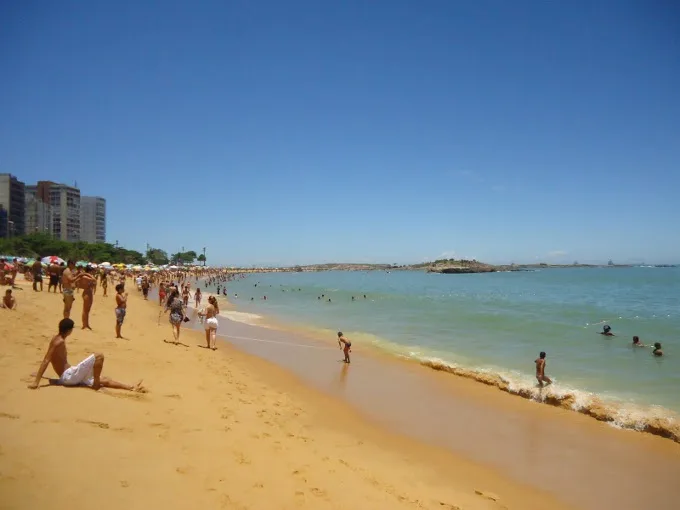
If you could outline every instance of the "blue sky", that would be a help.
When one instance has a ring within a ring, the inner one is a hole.
[[[45,179],[78,184],[84,194],[104,196],[108,201],[108,240],[142,251],[147,243],[171,251],[206,248],[210,264],[282,264],[333,261],[414,262],[446,255],[472,257],[491,262],[680,261],[680,6],[672,1],[479,2],[431,1],[289,1],[1,2],[0,7],[0,172],[11,172],[27,182]]]

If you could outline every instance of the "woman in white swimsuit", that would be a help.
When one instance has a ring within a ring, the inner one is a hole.
[[[209,305],[204,312],[199,312],[199,315],[205,316],[205,328],[207,349],[208,348],[216,351],[216,334],[218,323],[217,315],[219,314],[219,309],[217,300],[213,295],[208,298]]]

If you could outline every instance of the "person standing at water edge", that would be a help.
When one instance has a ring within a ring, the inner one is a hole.
[[[544,382],[548,384],[548,385],[552,383],[552,380],[545,375],[546,357],[546,353],[540,351],[539,358],[535,360],[536,368],[536,377],[541,388],[544,386]]]
[[[342,332],[338,332],[338,344],[341,349],[343,349],[344,355],[344,362],[348,364],[350,363],[350,358],[349,354],[351,351],[351,341],[345,338]]]
[[[116,333],[116,338],[122,339],[121,329],[126,315],[127,302],[128,294],[124,292],[124,284],[119,284],[115,286],[116,294],[116,306],[115,311],[116,321],[116,325],[115,329]]]

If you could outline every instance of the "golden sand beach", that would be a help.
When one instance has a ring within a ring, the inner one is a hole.
[[[197,347],[205,342],[200,332],[184,329],[180,346],[163,342],[172,338],[165,316],[158,325],[158,304],[145,301],[132,289],[123,334],[127,340],[114,340],[114,297],[97,293],[90,321],[95,331],[79,330],[82,301],[78,297],[72,311],[77,330],[66,340],[72,365],[95,351],[106,355],[103,375],[131,384],[142,378],[149,394],[102,389],[72,388],[44,385],[36,391],[27,388],[61,319],[61,295],[34,292],[21,281],[22,290],[17,290],[18,311],[0,310],[0,337],[3,343],[0,359],[0,509],[188,509],[198,508],[251,509],[552,509],[567,508],[545,494],[513,482],[496,472],[441,450],[393,433],[363,419],[345,403],[318,392],[282,369],[221,342],[216,352]],[[44,376],[55,377],[50,367]]]

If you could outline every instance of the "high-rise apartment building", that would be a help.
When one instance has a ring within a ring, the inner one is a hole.
[[[52,236],[53,232],[53,209],[49,201],[45,201],[39,197],[37,185],[27,185],[25,188],[25,230],[26,234],[42,233]]]
[[[78,188],[56,183],[49,181],[39,181],[35,187],[35,195],[37,199],[51,206],[52,222],[52,233],[54,237],[63,240],[73,242],[80,240],[80,191]]]
[[[25,233],[25,185],[14,176],[3,172],[0,176],[0,238],[14,237]]]
[[[81,231],[80,240],[91,243],[102,243],[106,242],[106,199],[99,197],[82,196],[80,200]]]

